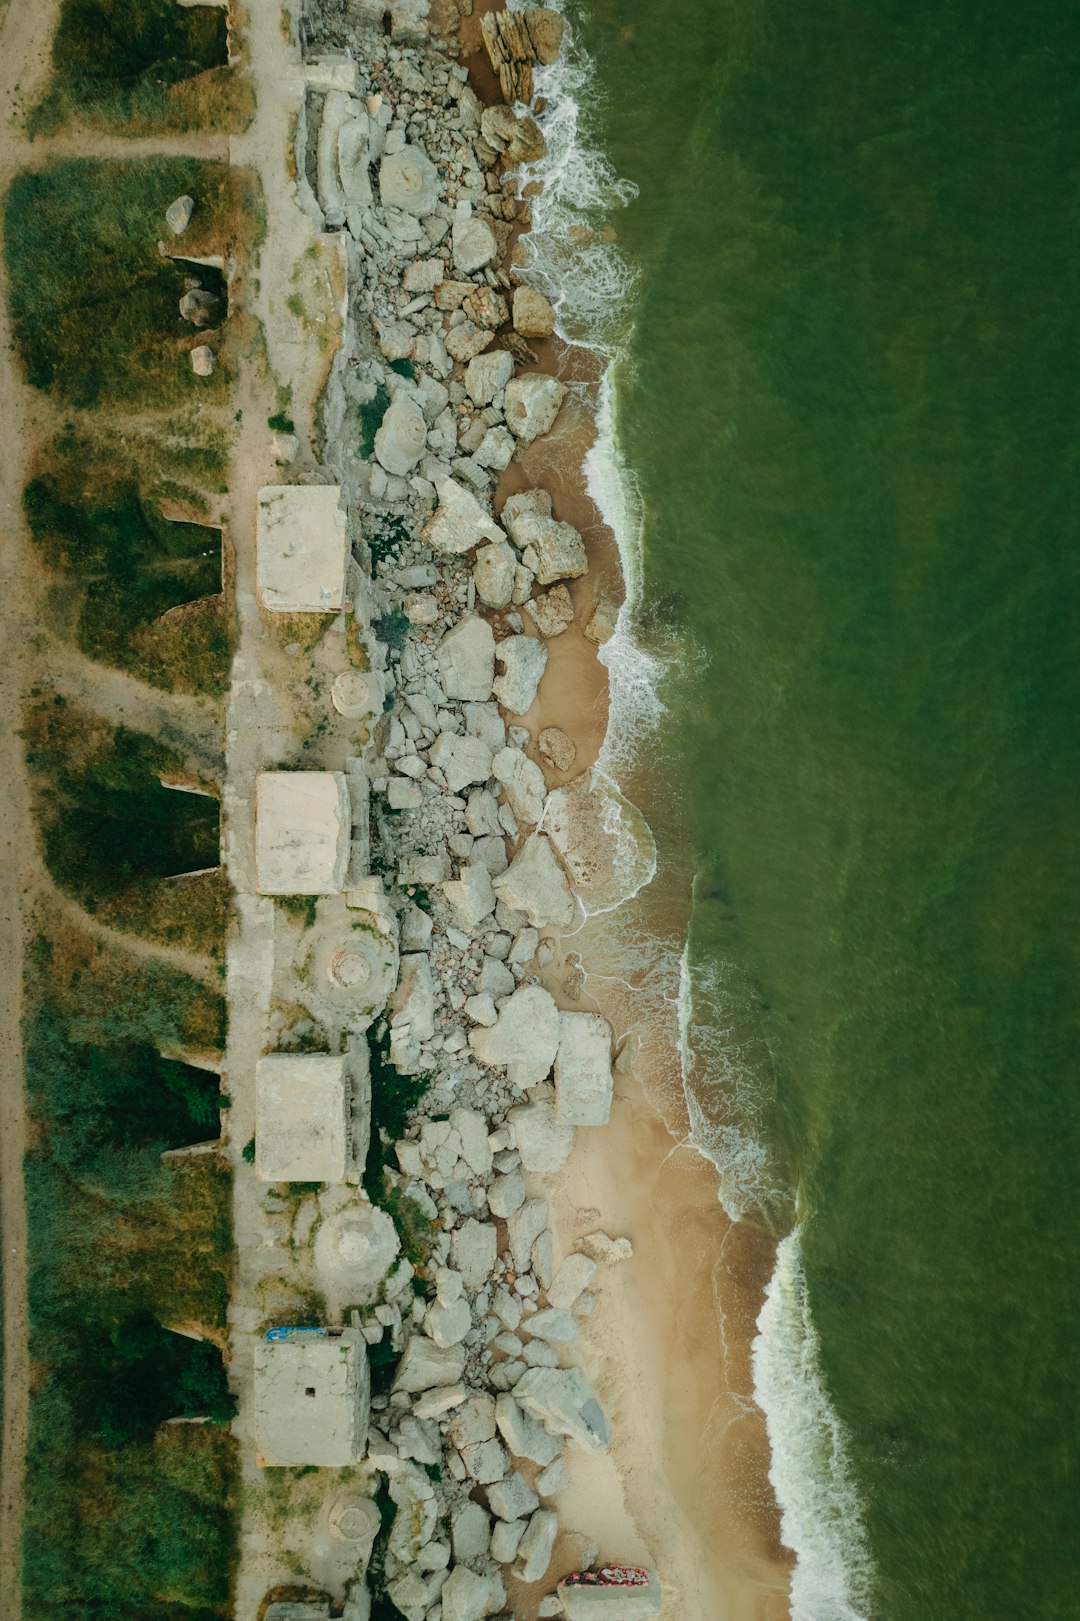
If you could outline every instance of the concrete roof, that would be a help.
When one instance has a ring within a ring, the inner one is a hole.
[[[264,1466],[298,1466],[343,1467],[360,1461],[366,1445],[369,1378],[365,1347],[351,1330],[336,1338],[269,1341],[260,1338],[255,1347],[255,1420],[257,1461]]]
[[[276,895],[339,893],[345,888],[349,865],[352,812],[346,774],[334,772],[295,771],[259,773],[256,788],[256,852],[257,886],[260,893]]]
[[[340,486],[300,486],[278,485],[261,488],[258,495],[257,536],[257,586],[259,599],[267,609],[279,612],[337,612],[345,602],[345,575],[348,546]]]
[[[349,1161],[347,1124],[348,1098],[346,1057],[323,1054],[274,1054],[259,1059],[256,1065],[256,1091],[255,1164],[258,1177],[265,1181],[338,1183],[343,1180]]]

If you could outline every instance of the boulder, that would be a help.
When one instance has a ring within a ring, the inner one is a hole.
[[[420,530],[421,538],[434,549],[446,555],[462,555],[472,550],[482,541],[505,541],[505,534],[476,497],[453,479],[446,478],[435,482],[440,505]]]
[[[480,1504],[473,1501],[467,1501],[453,1513],[451,1524],[451,1536],[454,1559],[460,1563],[485,1558],[489,1550],[491,1538],[491,1522],[489,1516]]]
[[[589,1286],[597,1270],[597,1263],[583,1253],[574,1252],[566,1257],[547,1292],[550,1306],[569,1312],[583,1290]]]
[[[547,145],[539,126],[531,115],[515,113],[510,106],[496,104],[485,109],[481,118],[481,130],[484,140],[496,151],[505,154],[512,164],[537,162],[547,154]]]
[[[568,1489],[571,1483],[570,1473],[565,1460],[560,1457],[535,1477],[535,1488],[541,1497],[549,1497],[554,1496]]]
[[[463,363],[468,363],[482,352],[492,341],[492,334],[490,330],[480,327],[469,319],[451,327],[444,341],[444,345],[447,352],[454,360]]]
[[[498,1518],[507,1521],[512,1521],[526,1517],[539,1507],[539,1500],[520,1474],[514,1471],[503,1480],[491,1486],[488,1492],[489,1507]]]
[[[611,1048],[612,1032],[607,1020],[597,1014],[581,1012],[561,1012],[560,1017],[560,1040],[555,1062],[555,1117],[560,1124],[590,1126],[605,1124],[610,1117],[612,1089]]]
[[[338,131],[337,148],[338,168],[341,190],[349,203],[365,208],[372,202],[372,189],[369,169],[370,157],[370,125],[367,115],[361,112],[344,122]]]
[[[514,1559],[527,1524],[526,1520],[505,1521],[497,1520],[493,1529],[491,1541],[491,1557],[500,1563],[508,1564]]]
[[[388,1550],[404,1565],[413,1564],[421,1550],[430,1540],[437,1524],[438,1509],[433,1486],[425,1473],[414,1464],[397,1462],[387,1470],[389,1495],[396,1506],[396,1512],[388,1543]]]
[[[530,708],[547,665],[548,651],[544,642],[538,638],[522,635],[513,635],[497,643],[495,649],[495,660],[503,666],[502,673],[494,679],[493,688],[495,695],[504,708],[515,714],[523,714]]]
[[[553,1308],[549,1308],[536,1313],[528,1319],[524,1326],[530,1336],[555,1345],[571,1344],[579,1338],[578,1324],[569,1312]]]
[[[545,1080],[553,1064],[559,1037],[559,1014],[555,1003],[549,992],[539,985],[527,985],[517,990],[505,1001],[495,1026],[474,1029],[470,1034],[470,1044],[480,1061],[492,1067],[506,1067],[509,1082],[519,1087],[526,1088]],[[493,890],[499,882],[498,877],[492,884]]]
[[[490,224],[484,218],[459,211],[454,218],[451,236],[452,255],[455,268],[463,275],[468,276],[490,264],[498,254],[498,241]]]
[[[504,298],[485,284],[474,285],[462,301],[462,307],[469,318],[479,327],[493,330],[504,324],[509,318],[509,310]]]
[[[613,1264],[630,1259],[634,1255],[631,1239],[624,1237],[613,1239],[606,1233],[600,1230],[585,1236],[580,1242],[582,1249],[587,1256],[601,1264]]]
[[[198,328],[203,329],[214,325],[218,318],[221,300],[213,293],[200,287],[192,287],[187,290],[179,301],[179,311],[181,318]]]
[[[565,1436],[589,1451],[596,1452],[606,1449],[609,1438],[607,1421],[591,1386],[579,1369],[529,1368],[514,1388],[515,1399],[524,1410],[539,1421],[552,1433]]]
[[[571,769],[576,758],[576,746],[571,738],[559,728],[550,727],[540,730],[537,741],[538,751],[543,759],[557,771],[565,773]]]
[[[413,295],[432,292],[443,282],[445,275],[445,260],[430,258],[416,260],[406,267],[403,277],[403,284],[406,291]],[[445,405],[445,390],[441,401]],[[437,409],[432,415],[438,415]]]
[[[438,203],[440,190],[438,172],[422,148],[407,144],[401,151],[383,156],[379,171],[379,186],[383,208],[395,208],[413,216],[422,217],[432,212]]]
[[[448,1432],[451,1441],[459,1450],[484,1443],[493,1439],[496,1433],[496,1410],[495,1399],[486,1392],[473,1391],[459,1407],[449,1425]]]
[[[486,544],[477,550],[473,576],[477,598],[486,605],[496,609],[505,609],[512,600],[516,574],[517,560],[512,548],[505,540]]]
[[[407,953],[400,956],[398,984],[390,1000],[391,1059],[401,1073],[415,1073],[419,1062],[419,1050],[422,1044],[430,1040],[434,1033],[434,988],[429,960],[424,953]]]
[[[466,391],[473,403],[481,408],[489,405],[497,394],[504,390],[513,375],[514,365],[512,356],[504,349],[497,349],[478,355],[467,364],[464,380]]]
[[[505,1478],[509,1467],[507,1455],[499,1442],[494,1438],[459,1449],[461,1460],[468,1475],[480,1485],[489,1486]]]
[[[486,13],[481,20],[481,31],[489,58],[497,75],[504,100],[511,105],[516,102],[528,104],[534,99],[533,64],[539,62],[548,65],[557,61],[564,25],[563,17],[554,9],[538,8],[526,11],[505,11]]]
[[[436,1300],[425,1313],[424,1326],[427,1333],[436,1345],[444,1349],[459,1344],[472,1327],[471,1313],[468,1303],[463,1297],[447,1303]]]
[[[526,603],[525,607],[543,637],[550,639],[562,634],[574,620],[574,611],[570,593],[564,585],[556,584],[551,589]],[[544,560],[549,563],[554,560],[545,547]],[[541,551],[537,549],[537,557],[541,558]]]
[[[503,471],[509,464],[515,452],[516,444],[512,434],[503,425],[498,424],[487,432],[473,455],[473,459],[481,466],[493,471]]]
[[[561,1442],[533,1418],[525,1413],[512,1394],[500,1394],[496,1401],[496,1423],[510,1452],[516,1457],[520,1457],[544,1467],[549,1466],[561,1453]]]
[[[522,443],[528,443],[551,429],[569,389],[554,377],[536,373],[530,373],[507,384],[505,399],[505,413],[508,427]]]
[[[497,752],[492,759],[490,773],[504,786],[509,804],[518,822],[536,826],[543,812],[546,789],[542,770],[519,749],[507,747]]]
[[[454,913],[455,920],[465,933],[472,934],[483,920],[495,910],[496,902],[490,873],[486,867],[480,864],[471,863],[462,867],[459,878],[442,884],[442,890]]]
[[[208,377],[213,374],[215,367],[215,359],[213,351],[209,346],[201,345],[190,350],[190,359],[193,372],[198,377]]]
[[[464,618],[444,636],[437,649],[437,657],[443,686],[449,699],[487,701],[491,696],[494,673],[495,642],[490,625],[478,616],[472,615]]]
[[[490,747],[481,737],[442,732],[431,747],[429,756],[431,764],[442,771],[452,792],[457,794],[470,785],[483,783],[491,776],[493,755]]]
[[[518,1556],[514,1566],[514,1576],[523,1583],[535,1583],[542,1579],[548,1569],[558,1529],[558,1517],[552,1510],[539,1509],[532,1515],[527,1529],[520,1542]]]
[[[598,645],[603,645],[611,638],[617,626],[619,603],[610,592],[602,591],[598,597],[584,631],[585,637]]]
[[[424,1336],[415,1333],[407,1345],[392,1386],[395,1391],[414,1392],[425,1392],[441,1386],[454,1385],[460,1378],[464,1367],[465,1353],[459,1343],[445,1348]]]
[[[480,1222],[470,1217],[451,1236],[451,1254],[455,1268],[460,1272],[467,1289],[479,1291],[493,1274],[497,1255],[497,1236],[494,1224]]]
[[[165,212],[165,220],[173,234],[178,236],[184,233],[192,217],[195,206],[195,199],[189,195],[184,194],[174,200],[167,208]]]
[[[441,1607],[442,1621],[482,1621],[498,1613],[505,1601],[505,1590],[498,1574],[478,1575],[466,1565],[458,1564],[451,1572],[441,1591]]]
[[[577,578],[587,572],[588,564],[584,541],[573,525],[553,519],[550,493],[540,489],[532,489],[509,496],[500,515],[511,540],[521,553],[523,564],[530,569],[542,586],[564,578]]]
[[[551,1103],[541,1100],[510,1111],[508,1118],[515,1131],[515,1139],[523,1168],[527,1171],[548,1174],[558,1171],[565,1163],[573,1147],[573,1128],[557,1125]]]
[[[548,337],[553,333],[555,324],[555,312],[549,301],[535,289],[522,285],[515,289],[513,297],[513,327],[523,337],[541,338]]]
[[[527,1199],[507,1220],[508,1242],[510,1256],[517,1273],[525,1273],[529,1268],[532,1249],[539,1236],[547,1229],[548,1215],[548,1205],[545,1199]]]
[[[506,871],[492,881],[497,896],[507,905],[524,913],[534,928],[556,927],[566,928],[574,921],[575,903],[565,874],[548,839],[541,833],[533,833],[526,840]]]
[[[387,408],[375,437],[374,445],[375,455],[381,466],[389,473],[399,476],[409,475],[425,451],[427,436],[426,424],[422,412],[413,400],[399,392]]]
[[[662,1603],[662,1592],[656,1576],[650,1573],[645,1584],[638,1586],[625,1586],[568,1585],[564,1580],[557,1589],[566,1621],[644,1621],[661,1613]]]
[[[495,1179],[488,1188],[488,1203],[491,1214],[504,1220],[513,1214],[523,1203],[526,1191],[524,1180],[518,1172],[510,1172]]]
[[[476,1111],[460,1107],[452,1111],[450,1121],[451,1129],[457,1132],[461,1143],[461,1155],[475,1175],[483,1181],[490,1175],[493,1163],[493,1154],[488,1138],[488,1126],[485,1117]]]

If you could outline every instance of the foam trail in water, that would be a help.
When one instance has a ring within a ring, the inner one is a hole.
[[[636,481],[620,455],[616,427],[617,369],[631,365],[634,274],[612,239],[607,217],[637,194],[583,133],[582,105],[597,94],[591,63],[569,38],[558,64],[537,70],[537,91],[548,103],[540,119],[549,153],[521,177],[542,180],[544,190],[532,203],[532,230],[523,239],[527,277],[554,305],[560,337],[587,345],[607,359],[598,402],[597,438],[584,463],[588,492],[618,544],[626,593],[614,633],[599,654],[609,673],[610,719],[598,767],[614,782],[655,733],[665,709],[658,690],[668,663],[636,643],[631,619],[641,600],[643,577],[643,510]],[[817,1339],[810,1316],[796,1230],[781,1243],[754,1345],[755,1392],[766,1418],[772,1453],[770,1477],[782,1510],[784,1540],[796,1553],[791,1600],[793,1621],[862,1621],[870,1568],[840,1423],[829,1404],[819,1369]],[[749,1213],[775,1212],[789,1204],[758,1128],[762,1089],[760,1067],[749,1058],[722,1009],[739,998],[708,977],[716,968],[691,970],[687,948],[678,972],[677,1011],[683,1087],[696,1145],[718,1168],[723,1206],[734,1221]],[[710,1120],[700,1099],[719,1096],[725,1119]],[[663,1002],[672,976],[661,973],[658,994]]]
[[[817,1335],[811,1317],[800,1246],[801,1227],[797,1227],[779,1244],[775,1268],[758,1321],[752,1356],[755,1395],[764,1412],[771,1451],[770,1478],[782,1512],[782,1540],[798,1554],[792,1578],[791,1611],[792,1621],[864,1621],[870,1582],[870,1566],[857,1494],[851,1477],[845,1429],[832,1407],[821,1375]]]

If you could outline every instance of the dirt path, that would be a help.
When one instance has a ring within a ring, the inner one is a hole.
[[[18,728],[25,692],[45,668],[97,712],[164,735],[204,769],[221,769],[221,716],[201,700],[170,697],[125,674],[95,665],[70,648],[51,648],[51,638],[42,635],[44,591],[22,520],[21,495],[29,446],[61,419],[48,402],[24,384],[13,349],[9,324],[0,211],[0,397],[5,403],[4,433],[0,435],[0,553],[4,560],[4,590],[0,594],[0,1229],[2,1233],[3,1387],[0,1468],[0,1613],[6,1621],[22,1621],[21,1550],[24,1462],[28,1430],[27,1234],[22,1171],[26,1134],[21,1028],[24,943],[35,903],[45,899],[54,912],[136,954],[150,954],[207,981],[212,965],[188,953],[155,946],[97,923],[52,886],[42,868],[31,813],[30,791]],[[212,132],[135,139],[79,131],[31,143],[21,123],[44,89],[60,0],[18,0],[11,6],[0,5],[0,202],[17,172],[68,156],[137,158],[157,154],[227,159],[228,137]]]
[[[24,1462],[27,1437],[29,1364],[26,1302],[27,1240],[22,1168],[26,1137],[21,1030],[24,932],[36,863],[28,784],[17,726],[26,680],[26,659],[36,618],[37,594],[30,570],[20,502],[28,422],[36,407],[20,376],[11,347],[0,218],[0,396],[5,402],[5,431],[0,437],[0,550],[5,560],[5,589],[0,595],[0,1014],[0,1230],[3,1236],[3,1412],[0,1505],[0,1612],[9,1621],[22,1621],[21,1540]],[[24,0],[3,12],[0,24],[0,191],[5,195],[12,176],[27,161],[28,145],[15,124],[22,107],[38,95],[48,69],[48,52],[60,0]]]

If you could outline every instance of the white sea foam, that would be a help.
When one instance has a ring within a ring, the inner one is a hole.
[[[609,728],[597,766],[614,784],[656,733],[665,711],[659,690],[668,661],[639,646],[631,625],[642,596],[644,513],[637,482],[618,450],[616,379],[632,362],[634,272],[613,240],[608,216],[637,195],[584,133],[582,109],[597,92],[591,64],[570,38],[559,63],[537,71],[537,91],[547,102],[541,120],[549,154],[521,178],[542,180],[543,189],[532,205],[532,230],[523,240],[528,278],[554,305],[559,336],[588,346],[607,360],[599,394],[596,439],[585,460],[587,490],[617,542],[627,594],[612,636],[599,652],[609,674]],[[840,1422],[830,1406],[820,1373],[817,1338],[810,1316],[796,1228],[779,1246],[777,1265],[759,1320],[753,1355],[756,1398],[764,1412],[772,1451],[770,1476],[782,1513],[783,1539],[796,1554],[791,1603],[793,1621],[863,1621],[870,1566]],[[718,1169],[722,1204],[733,1221],[751,1213],[776,1213],[790,1203],[756,1125],[762,1104],[761,1070],[723,1012],[730,1004],[715,965],[693,972],[684,947],[675,996],[683,1088],[696,1146]],[[649,985],[634,985],[635,1004],[654,1003],[657,1018],[671,1005],[675,965],[640,942],[635,960],[654,964]],[[701,1099],[719,1103],[713,1119]]]
[[[716,964],[692,966],[686,945],[680,963],[677,1011],[684,1093],[696,1146],[715,1165],[720,1181],[719,1198],[729,1218],[736,1222],[748,1214],[778,1213],[786,1201],[762,1138],[765,1133],[752,1130],[761,1102],[762,1084],[758,1066],[748,1061],[741,1042],[724,1018],[725,1001]],[[712,1119],[703,1102],[707,1097],[716,1112]]]
[[[751,1349],[755,1395],[764,1412],[771,1451],[770,1479],[782,1511],[782,1540],[798,1554],[792,1579],[791,1610],[792,1621],[865,1621],[871,1572],[857,1493],[851,1475],[846,1430],[832,1408],[821,1374],[818,1341],[810,1311],[800,1246],[801,1227],[797,1227],[779,1244],[775,1267],[757,1323],[758,1334]]]

